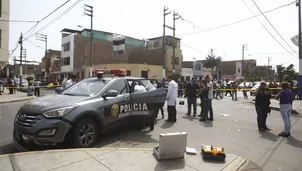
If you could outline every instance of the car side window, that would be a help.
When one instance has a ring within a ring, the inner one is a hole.
[[[128,93],[127,85],[126,84],[125,80],[117,80],[107,89],[110,90],[115,90],[120,94],[124,94]]]

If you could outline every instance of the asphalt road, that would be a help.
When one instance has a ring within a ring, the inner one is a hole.
[[[171,123],[166,123],[160,118],[155,127],[154,131],[150,132],[147,129],[143,131],[132,130],[128,129],[120,130],[104,135],[99,138],[99,142],[96,147],[150,148],[158,144],[159,134],[165,132],[188,132],[188,147],[192,147],[200,150],[201,145],[206,144],[224,146],[227,153],[240,155],[255,162],[261,166],[264,171],[280,170],[293,171],[299,171],[302,166],[301,160],[302,156],[302,120],[298,117],[292,117],[292,137],[288,139],[281,138],[277,135],[283,128],[283,123],[281,118],[279,112],[273,110],[268,119],[268,125],[272,130],[271,132],[261,133],[257,132],[256,117],[253,105],[248,102],[252,99],[244,100],[239,92],[239,101],[232,101],[229,96],[221,100],[213,100],[215,122],[207,122],[201,123],[194,117],[189,117],[185,116],[186,110],[186,105],[177,107],[178,116],[178,120],[175,124]],[[7,104],[0,105],[1,110],[0,127],[0,154],[18,152],[12,143],[13,121],[15,114],[23,102]]]

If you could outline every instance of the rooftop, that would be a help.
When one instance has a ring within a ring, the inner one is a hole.
[[[148,40],[154,40],[158,39],[163,38],[163,36],[158,36],[160,37],[156,37],[147,39]],[[164,37],[172,38],[173,38],[173,36],[167,35]],[[180,40],[182,39],[175,37],[175,39]]]

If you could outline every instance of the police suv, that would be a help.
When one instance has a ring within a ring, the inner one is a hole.
[[[153,130],[155,117],[160,107],[164,105],[166,98],[166,91],[163,89],[156,89],[148,79],[132,77],[125,77],[127,73],[125,69],[107,70],[100,69],[95,71],[96,77],[87,78],[65,89],[60,88],[56,89],[56,94],[46,96],[37,98],[26,103],[21,107],[16,116],[14,122],[14,142],[18,149],[22,151],[27,151],[28,142],[32,142],[36,145],[41,146],[53,146],[66,141],[71,143],[72,147],[84,148],[93,146],[100,134],[104,133],[129,124],[137,126],[149,126]],[[110,77],[105,77],[106,74],[110,74]]]

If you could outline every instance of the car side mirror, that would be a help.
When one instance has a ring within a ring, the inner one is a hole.
[[[105,100],[106,98],[107,97],[114,97],[118,96],[118,92],[115,90],[109,90],[105,92],[102,96]]]
[[[63,87],[58,87],[55,89],[55,93],[59,94],[63,91]]]

